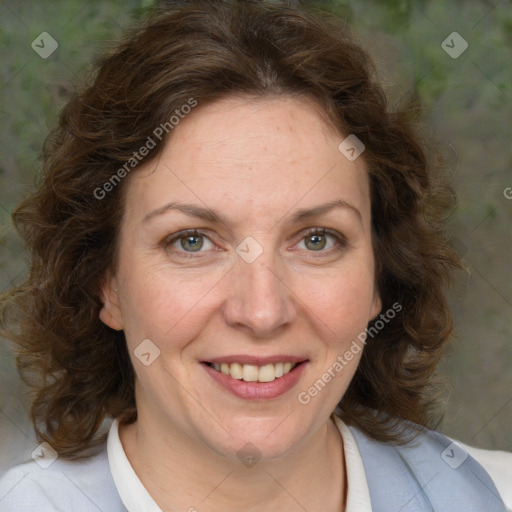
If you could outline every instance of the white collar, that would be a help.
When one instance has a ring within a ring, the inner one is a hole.
[[[345,423],[336,415],[334,415],[335,423],[339,430],[343,440],[344,453],[347,476],[347,500],[345,512],[372,512],[372,508],[371,503],[368,485],[362,459],[355,439],[351,431]]]
[[[112,424],[109,431],[107,446],[108,460],[111,473],[118,492],[122,501],[128,512],[162,512],[140,480],[130,463],[126,455],[119,436],[118,426],[119,426],[117,418]]]
[[[107,444],[108,459],[111,473],[119,495],[128,512],[162,512],[140,480],[130,463],[126,455],[119,437],[118,426],[118,421],[114,420],[110,428]],[[347,474],[348,487],[346,512],[372,512],[369,491],[363,464],[356,442],[350,430],[340,418],[335,416],[335,421],[343,440],[345,463]]]

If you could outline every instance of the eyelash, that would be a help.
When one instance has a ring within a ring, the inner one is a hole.
[[[321,255],[329,254],[333,251],[346,249],[347,243],[347,238],[340,233],[323,228],[309,228],[301,238],[299,242],[305,241],[308,237],[315,236],[329,236],[333,238],[335,242],[335,246],[327,250],[311,251],[306,251],[312,253],[318,252]],[[167,249],[176,242],[177,242],[188,237],[201,237],[206,239],[213,243],[207,235],[197,230],[187,230],[179,233],[165,240],[164,244]],[[181,257],[188,258],[196,258],[206,251],[189,252],[182,250],[178,250],[177,252]]]

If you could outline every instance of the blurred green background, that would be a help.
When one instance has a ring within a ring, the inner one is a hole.
[[[453,244],[471,268],[469,275],[460,275],[450,297],[455,315],[457,338],[448,351],[440,370],[448,381],[446,414],[439,430],[474,446],[512,451],[512,280],[510,271],[512,247],[512,143],[512,4],[508,1],[382,0],[320,0],[301,4],[341,15],[353,28],[361,44],[374,56],[382,80],[393,105],[412,97],[421,99],[424,121],[450,163],[460,203],[450,222]],[[12,1],[0,2],[1,90],[2,135],[0,166],[0,292],[21,281],[26,268],[23,247],[11,226],[10,211],[34,182],[40,163],[41,144],[77,80],[86,76],[95,58],[106,48],[114,45],[129,26],[153,1],[131,0],[105,2],[80,0]],[[28,457],[35,446],[27,415],[27,396],[15,370],[12,351],[8,343],[0,344],[0,471]],[[31,48],[31,43],[43,32],[48,32],[58,43],[58,49],[45,60]],[[445,52],[446,45],[462,48],[451,33],[457,32],[469,45],[457,59]]]

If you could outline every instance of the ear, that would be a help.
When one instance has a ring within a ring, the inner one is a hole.
[[[99,295],[103,304],[98,316],[104,324],[115,330],[123,330],[123,324],[121,310],[119,304],[119,300],[116,282],[115,278],[108,272],[101,284]]]
[[[375,319],[382,309],[382,302],[378,290],[375,288],[371,306],[370,311],[369,321]]]

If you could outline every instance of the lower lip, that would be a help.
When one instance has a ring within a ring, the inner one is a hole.
[[[241,380],[235,379],[218,371],[203,362],[202,365],[209,375],[221,386],[240,398],[248,400],[266,400],[276,398],[286,393],[296,385],[305,369],[308,363],[306,361],[296,365],[289,373],[277,378],[273,381],[264,383],[256,382],[248,382]]]

